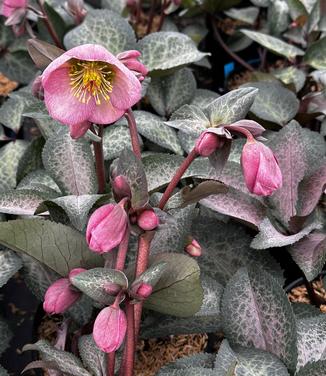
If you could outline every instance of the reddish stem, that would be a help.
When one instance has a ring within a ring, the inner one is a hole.
[[[135,274],[135,279],[140,275],[147,269],[149,256],[150,252],[150,245],[154,235],[154,232],[145,232],[139,237],[138,244],[138,249],[136,265]],[[141,318],[143,303],[139,302],[141,303],[136,304],[134,308],[135,320],[135,337],[137,342],[140,326]]]
[[[128,297],[125,304],[126,309],[127,325],[127,329],[125,349],[124,353],[122,366],[120,370],[120,376],[134,376],[134,369],[135,347],[135,333],[134,310],[134,306],[130,302]]]
[[[155,12],[156,4],[156,0],[152,0],[151,5],[150,13],[149,17],[148,24],[146,32],[146,35],[148,35],[151,31],[153,23]]]
[[[249,143],[250,142],[255,142],[255,140],[251,132],[245,128],[232,125],[228,126],[225,126],[226,129],[240,133],[246,136]]]
[[[195,149],[195,147],[188,155],[184,160],[176,172],[166,189],[159,203],[159,207],[163,211],[164,207],[181,179],[185,172],[193,161],[198,155]]]
[[[44,18],[43,17],[43,21],[52,39],[56,46],[62,49],[64,49],[64,47],[56,33],[55,30],[52,25],[48,18],[47,14],[44,7],[43,0],[39,0],[38,3],[39,5]]]
[[[136,123],[133,113],[131,109],[128,109],[125,115],[126,118],[128,122],[130,135],[131,137],[131,141],[133,149],[133,151],[137,158],[141,159],[141,152],[138,135]]]
[[[93,142],[94,151],[95,155],[96,169],[97,178],[98,182],[98,193],[100,194],[104,193],[105,189],[105,167],[104,163],[103,144],[103,131],[104,129],[101,125],[99,128],[98,135],[101,139],[101,141],[99,142]],[[92,128],[92,132],[96,134],[94,128]]]
[[[108,353],[107,356],[107,372],[108,376],[114,376],[115,366],[115,350],[114,352]]]
[[[254,68],[243,60],[242,58],[232,51],[230,49],[223,40],[221,36],[215,23],[214,17],[213,19],[212,17],[211,21],[215,38],[227,54],[231,56],[237,62],[248,70],[252,72],[254,71]]]
[[[117,258],[115,268],[117,270],[123,271],[125,266],[125,262],[127,254],[129,242],[130,231],[128,230],[127,229],[126,233],[119,246]]]

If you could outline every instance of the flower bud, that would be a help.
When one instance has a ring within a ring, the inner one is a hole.
[[[194,239],[192,239],[191,243],[186,246],[185,250],[190,256],[197,257],[201,256],[202,252],[202,249],[199,243]]]
[[[40,75],[36,77],[32,84],[32,92],[33,96],[41,100],[45,99],[44,98],[44,92],[42,84],[42,79],[41,75]]]
[[[115,296],[121,291],[122,287],[120,285],[113,283],[107,282],[103,287],[106,293],[112,296]]]
[[[109,353],[117,350],[121,345],[124,339],[126,333],[127,325],[127,320],[124,312],[118,307],[111,306],[103,309],[98,315],[94,323],[93,332],[93,337],[96,344],[103,352]]]
[[[254,140],[246,143],[242,150],[241,161],[242,169],[247,187],[250,192],[257,195],[266,196],[270,195],[282,186],[282,174],[277,161],[271,149],[266,146],[262,143]]]
[[[69,273],[69,274],[68,278],[70,282],[71,284],[71,279],[75,276],[81,273],[86,271],[86,269],[82,268],[74,268],[76,269],[72,269]]]
[[[64,312],[78,300],[81,295],[81,293],[72,289],[68,278],[61,278],[55,282],[47,289],[44,300],[43,307],[44,311],[50,314],[59,314]]]
[[[150,210],[145,210],[138,216],[137,221],[138,226],[142,229],[146,231],[149,231],[155,229],[159,224],[159,219],[158,217],[153,210],[149,209]]]
[[[153,287],[149,284],[145,283],[141,283],[137,290],[136,290],[135,294],[136,296],[144,299],[151,295],[152,291],[153,291]]]
[[[142,63],[137,60],[140,56],[142,54],[138,51],[136,50],[128,50],[130,51],[125,51],[117,55],[117,57],[120,61],[122,63],[132,72],[134,73],[137,78],[141,81],[145,79],[144,78],[148,73],[148,69]]]
[[[196,151],[200,156],[207,157],[213,153],[220,146],[220,142],[219,138],[216,134],[209,132],[203,132],[197,140],[195,146]]]
[[[123,206],[124,206],[124,199],[118,204],[108,204],[103,206],[96,210],[91,216],[88,223],[86,233],[86,239],[90,249],[95,252],[100,253],[104,253],[110,251],[120,244],[128,227],[128,218]]]
[[[130,187],[125,177],[121,175],[118,175],[113,179],[112,186],[115,196],[118,199],[116,200],[120,200],[126,197],[129,198],[131,198],[131,192]]]

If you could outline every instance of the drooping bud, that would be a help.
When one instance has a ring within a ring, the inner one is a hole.
[[[91,216],[88,223],[86,233],[86,240],[91,250],[98,253],[104,253],[111,250],[120,244],[128,227],[128,217],[124,208],[124,199],[117,204],[108,204],[103,206],[96,210]]]
[[[145,231],[150,231],[155,229],[159,224],[159,219],[154,210],[148,209],[149,210],[145,210],[138,216],[137,221],[138,226]]]
[[[44,300],[43,307],[44,311],[50,314],[59,314],[64,312],[77,301],[81,297],[81,293],[72,289],[68,278],[61,278],[55,282],[47,289]]]
[[[121,291],[122,287],[120,285],[113,283],[106,283],[103,287],[107,294],[112,295],[110,296],[115,296]]]
[[[203,132],[197,140],[195,145],[195,149],[197,153],[201,156],[206,157],[210,156],[215,150],[219,148],[220,144],[220,142],[219,138],[216,134],[209,132]]]
[[[139,51],[135,50],[129,50],[118,54],[117,57],[120,61],[122,63],[130,70],[134,73],[139,80],[139,81],[143,81],[146,76],[148,73],[148,69],[141,62],[137,60],[140,56],[141,54]]]
[[[193,257],[197,257],[201,256],[202,252],[202,249],[200,245],[197,241],[198,240],[192,239],[191,243],[190,243],[185,247],[185,251],[191,256]]]
[[[271,194],[282,186],[282,174],[278,162],[271,149],[264,145],[264,144],[253,139],[247,142],[243,148],[241,158],[242,169],[247,187],[250,192],[262,196],[267,196]]]
[[[119,175],[115,177],[112,182],[112,188],[114,192],[116,200],[120,200],[127,197],[127,198],[131,198],[131,192],[130,187],[126,179],[123,175]]]
[[[126,332],[127,326],[127,322],[125,314],[119,307],[110,306],[103,309],[98,315],[94,323],[93,332],[93,337],[96,344],[103,352],[109,353],[117,350],[121,345],[124,339]]]

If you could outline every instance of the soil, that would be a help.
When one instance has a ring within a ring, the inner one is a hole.
[[[17,88],[18,84],[17,82],[9,80],[8,78],[1,73],[0,74],[0,96],[4,96],[2,97],[8,96],[8,94]]]

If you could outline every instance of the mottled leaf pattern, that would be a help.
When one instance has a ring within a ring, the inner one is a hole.
[[[99,44],[105,47],[109,51],[114,54],[118,54],[118,53],[126,50],[135,49],[136,40],[134,32],[128,21],[110,10],[102,9],[93,10],[89,10],[82,24],[67,33],[64,38],[64,43],[67,49],[80,45],[88,43]]]
[[[226,286],[222,301],[222,312],[224,333],[229,341],[235,344],[253,347],[271,352],[284,361],[288,368],[294,370],[295,368],[297,356],[296,349],[296,324],[294,315],[290,304],[281,286],[268,273],[253,269],[241,268],[230,280]]]
[[[162,31],[158,32],[152,33],[143,38],[138,44],[138,48],[142,54],[141,59],[142,63],[151,71],[158,70],[165,70],[196,62],[200,60],[208,54],[199,52],[195,44],[187,35],[176,32],[166,32]]]
[[[34,219],[25,219],[0,223],[0,244],[19,252],[26,253],[38,260],[42,262],[62,276],[68,275],[69,271],[74,268],[81,267],[88,268],[101,265],[102,261],[101,256],[89,251],[83,235],[69,227],[56,223],[44,220]]]
[[[259,118],[265,120],[273,122],[283,126],[289,122],[296,114],[299,108],[299,102],[293,92],[283,87],[277,82],[252,82],[244,85],[245,86],[253,86],[259,90],[258,95],[256,96],[250,111]]]
[[[176,110],[184,104],[189,104],[194,96],[196,88],[196,80],[191,70],[186,67],[175,72],[168,76],[158,77],[152,79],[149,87],[147,93],[148,98],[152,106],[159,115],[168,117]]]
[[[313,44],[309,45],[311,46],[307,49],[307,51],[304,57],[305,62],[313,67],[313,68],[318,69],[326,69],[326,38],[325,36]]]
[[[73,140],[68,133],[62,131],[59,135],[49,138],[46,143],[43,150],[43,163],[47,171],[57,183],[63,193],[73,195],[84,195],[97,193],[97,182],[94,161],[89,143],[83,139]]]
[[[17,256],[14,252],[8,249],[0,249],[0,287],[1,287],[6,284],[9,279],[22,267],[22,263],[21,258]]]
[[[0,354],[1,354],[8,348],[9,344],[10,341],[13,335],[13,334],[8,325],[6,321],[1,317],[0,318],[0,334],[1,338],[0,349]]]
[[[80,355],[85,366],[94,376],[101,376],[106,375],[107,369],[107,355],[98,348],[95,343],[92,335],[84,335],[79,338],[78,345]]]

